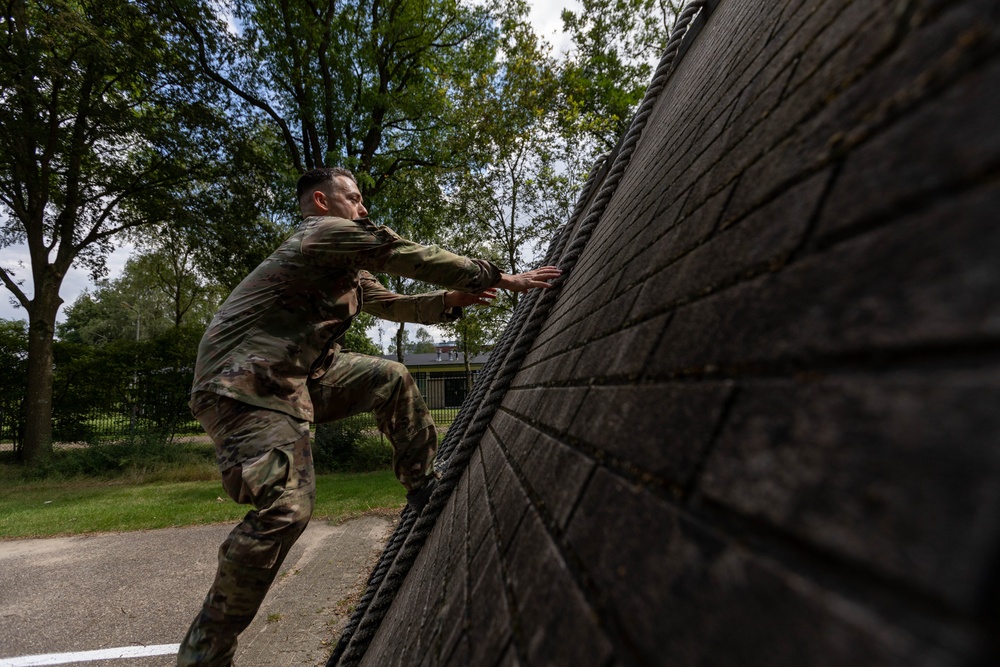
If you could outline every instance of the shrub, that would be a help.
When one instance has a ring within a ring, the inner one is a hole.
[[[162,477],[164,472],[172,470],[184,470],[185,477],[210,478],[216,477],[214,448],[201,444],[172,444],[166,438],[145,433],[136,437],[113,443],[94,443],[55,450],[52,455],[39,465],[28,468],[21,466],[6,469],[8,473],[18,472],[16,476],[26,479],[70,479],[83,477],[109,479],[131,478],[135,482],[153,475]]]
[[[317,473],[336,472],[368,472],[385,469],[391,466],[392,452],[391,446],[381,437],[373,434],[363,426],[362,420],[349,419],[331,423],[317,425],[313,445],[313,461]]]

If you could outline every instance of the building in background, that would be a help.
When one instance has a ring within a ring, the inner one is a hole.
[[[414,378],[429,407],[435,409],[460,407],[467,393],[466,367],[464,354],[458,350],[455,343],[450,341],[435,344],[435,352],[406,354],[403,362]],[[473,381],[488,359],[488,352],[471,358],[469,365]],[[397,358],[395,354],[383,355],[384,359],[395,361]]]

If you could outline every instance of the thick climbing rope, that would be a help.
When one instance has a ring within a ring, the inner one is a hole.
[[[467,463],[491,422],[558,296],[559,289],[530,291],[521,298],[501,339],[495,347],[474,388],[448,431],[440,451],[439,482],[419,517],[408,506],[369,580],[367,588],[326,667],[353,667],[361,661],[423,545],[467,467]],[[578,218],[586,208],[601,168],[600,163],[594,167],[570,219],[552,242],[544,262],[557,264],[565,272],[555,285],[560,286],[571,274],[619,185],[648,119],[673,70],[682,42],[694,17],[710,4],[710,0],[691,0],[680,13],[646,94],[585,218],[577,227]]]

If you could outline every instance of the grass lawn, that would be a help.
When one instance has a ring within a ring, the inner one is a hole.
[[[135,484],[82,479],[69,481],[40,481],[0,486],[0,538],[37,537],[102,532],[116,532],[213,523],[236,523],[250,507],[236,504],[226,496],[219,481],[165,481]],[[314,519],[340,520],[375,510],[400,509],[405,501],[404,490],[390,470],[369,473],[340,473],[317,476],[317,504],[313,515]]]

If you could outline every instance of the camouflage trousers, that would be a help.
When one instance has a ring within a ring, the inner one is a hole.
[[[256,614],[287,553],[307,525],[314,506],[315,485],[308,424],[287,414],[254,406],[220,395],[200,391],[192,397],[191,409],[214,442],[223,485],[228,495],[237,502],[254,506],[220,546],[216,578],[181,645],[178,655],[178,666],[226,667],[232,664],[239,634],[248,626]],[[432,473],[438,436],[430,414],[411,376],[402,364],[351,353],[341,353],[325,375],[309,383],[316,422],[333,421],[363,412],[374,411],[379,426],[394,446],[394,471],[407,491],[422,487]]]

